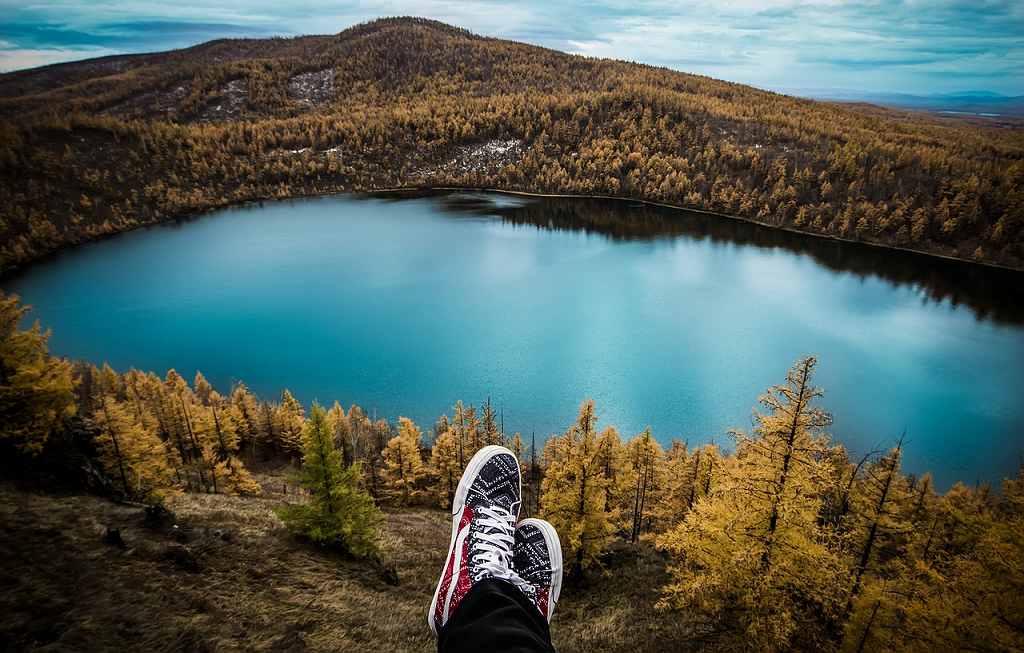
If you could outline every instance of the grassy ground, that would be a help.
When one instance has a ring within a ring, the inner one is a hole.
[[[419,510],[387,512],[383,532],[384,560],[398,575],[397,585],[382,566],[353,560],[312,548],[286,534],[272,508],[297,499],[292,485],[284,495],[282,476],[262,475],[266,493],[259,498],[185,494],[169,502],[176,518],[158,527],[148,526],[143,509],[89,496],[53,496],[0,485],[0,632],[1,650],[294,651],[432,651],[436,646],[424,619],[447,546],[450,523],[443,511]],[[634,548],[623,545],[608,555],[606,570],[565,588],[551,629],[560,652],[610,650],[654,651],[699,648],[681,615],[653,611],[658,588],[664,581],[664,563],[647,544]],[[109,541],[108,528],[118,529],[124,546]]]

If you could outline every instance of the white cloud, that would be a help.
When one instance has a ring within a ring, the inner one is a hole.
[[[1024,94],[1024,2],[960,0],[686,0],[600,0],[580,4],[532,0],[511,1],[409,0],[249,0],[243,3],[225,3],[220,0],[186,0],[180,3],[157,3],[146,0],[59,0],[34,4],[0,0],[1,39],[26,53],[10,60],[31,63],[55,61],[63,55],[46,49],[65,50],[67,58],[82,56],[70,43],[59,41],[61,30],[69,30],[93,45],[130,51],[169,49],[216,37],[221,26],[229,36],[278,34],[335,33],[352,25],[381,16],[418,15],[451,23],[481,34],[529,42],[589,56],[633,60],[770,88],[850,88],[868,91],[941,92],[981,89]],[[209,24],[209,31],[180,29],[188,23]],[[178,28],[159,29],[160,22],[174,23]]]
[[[117,50],[102,48],[89,48],[87,49],[0,49],[0,72],[6,72],[58,63],[104,56],[121,53]]]

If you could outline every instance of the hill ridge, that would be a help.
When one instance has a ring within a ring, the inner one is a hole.
[[[1024,264],[1024,132],[906,112],[807,100],[670,69],[569,54],[529,44],[481,36],[428,18],[398,17],[366,22],[333,35],[215,40],[183,50],[83,61],[0,76],[0,129],[6,135],[0,153],[0,270],[15,267],[59,248],[128,229],[252,199],[401,187],[461,186],[532,192],[617,196],[710,211],[787,229],[1019,268]],[[472,153],[489,142],[514,143],[507,156],[475,160]]]

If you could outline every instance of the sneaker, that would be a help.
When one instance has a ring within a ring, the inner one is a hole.
[[[521,521],[516,528],[513,552],[513,568],[518,575],[531,586],[532,590],[525,592],[544,617],[550,622],[560,593],[562,577],[562,555],[559,537],[551,524],[543,520],[531,518]]]
[[[452,507],[453,524],[448,555],[430,607],[427,623],[436,636],[474,584],[486,578],[502,578],[522,588],[527,586],[511,569],[512,553],[521,499],[521,480],[519,462],[514,453],[504,447],[493,445],[480,449],[469,462],[457,488]]]

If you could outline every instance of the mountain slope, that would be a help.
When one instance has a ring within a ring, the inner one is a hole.
[[[404,18],[374,21],[334,35],[262,40],[220,40],[178,51],[75,62],[0,76],[0,269],[17,266],[56,249],[93,238],[242,201],[304,194],[404,186],[459,185],[554,193],[601,194],[643,199],[727,214],[783,228],[1019,267],[1024,259],[1024,132],[798,99],[693,75],[631,63],[583,58],[528,45],[478,36],[434,21]]]

